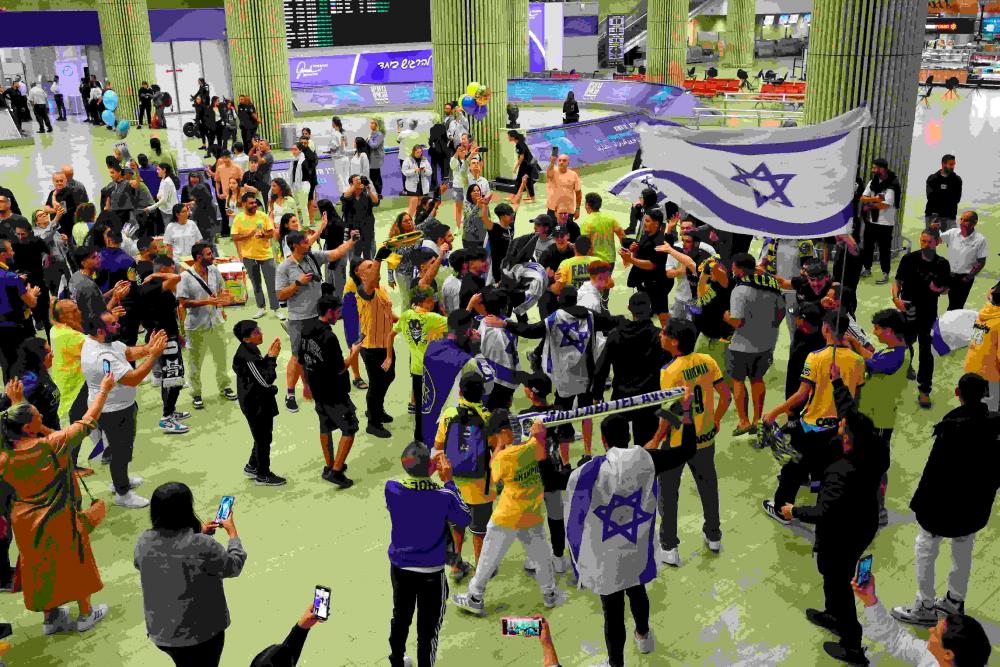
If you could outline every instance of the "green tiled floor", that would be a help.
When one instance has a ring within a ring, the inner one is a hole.
[[[326,584],[334,591],[332,620],[311,632],[301,665],[384,665],[391,600],[386,552],[388,527],[382,488],[385,480],[399,473],[398,456],[406,441],[408,385],[401,376],[392,387],[387,407],[397,418],[392,441],[359,435],[349,461],[356,486],[341,493],[318,478],[322,464],[315,418],[307,402],[295,416],[283,411],[275,423],[274,469],[290,479],[287,486],[275,489],[254,487],[241,473],[251,442],[237,405],[207,395],[206,410],[193,413],[188,436],[166,436],[156,429],[158,393],[147,385],[140,390],[141,422],[132,471],[147,478],[143,493],[169,480],[183,480],[193,488],[202,517],[211,513],[221,494],[236,494],[235,518],[250,557],[242,577],[225,583],[232,619],[222,665],[244,667],[261,647],[280,640],[310,600],[314,584]],[[801,608],[822,605],[822,592],[805,529],[784,530],[761,514],[758,501],[772,493],[778,466],[769,456],[725,435],[717,442],[725,548],[718,557],[708,553],[700,539],[700,505],[689,473],[682,484],[680,532],[683,567],[662,572],[650,589],[653,628],[659,640],[656,653],[640,657],[630,643],[625,656],[629,665],[831,665],[820,647],[829,637],[806,622]],[[111,605],[110,618],[87,636],[42,637],[39,615],[25,612],[20,596],[0,595],[0,615],[16,627],[8,663],[21,667],[68,665],[167,665],[170,661],[145,639],[140,584],[131,559],[136,536],[149,525],[148,512],[113,509],[94,537],[94,549],[106,586],[94,599]],[[932,410],[919,410],[914,387],[903,399],[894,439],[889,491],[891,523],[872,544],[880,594],[889,605],[912,600],[914,520],[907,506],[929,451],[931,425],[953,405],[951,390],[960,373],[961,357],[938,360]],[[536,641],[500,637],[499,616],[531,614],[543,611],[537,585],[521,571],[522,550],[515,545],[489,588],[487,619],[471,618],[449,608],[441,634],[439,662],[443,667],[477,665],[539,665],[542,657]],[[964,100],[945,111],[935,107],[921,117],[914,147],[913,184],[935,168],[939,154],[955,144],[969,202],[980,207],[984,231],[999,250],[992,165],[973,165],[974,155],[996,155],[996,133],[970,134],[970,126],[984,128],[977,101]],[[73,124],[43,138],[34,148],[0,153],[0,184],[12,187],[26,210],[41,201],[49,168],[71,159],[85,184],[104,183],[103,156],[111,144],[110,133]],[[563,665],[592,665],[605,659],[599,598],[587,592],[574,590],[567,605],[548,613]],[[995,642],[1000,638],[1000,543],[995,520],[978,537],[968,610],[983,621]],[[868,281],[860,289],[859,321],[867,327],[871,313],[887,303],[888,289]],[[585,189],[602,191],[629,167],[625,160],[584,176]],[[771,407],[782,389],[788,334],[783,331],[769,381]],[[922,207],[920,187],[912,187],[905,231],[913,236]],[[943,121],[944,143],[938,147],[920,138],[930,121]],[[108,471],[103,466],[88,484],[107,499]],[[629,292],[620,286],[612,294],[612,309],[622,312]],[[608,198],[606,208],[625,220],[628,205]],[[281,333],[276,319],[264,319],[265,339]],[[979,304],[990,280],[978,281],[971,302]],[[543,209],[542,203],[526,206],[519,219],[526,220]],[[995,281],[999,267],[993,254],[985,273]],[[951,563],[943,554],[938,567],[941,584]],[[874,648],[874,660],[880,665],[897,665]],[[251,313],[246,309],[230,311],[230,323]],[[379,215],[380,237],[386,231],[390,214]],[[736,423],[732,413],[724,419],[724,434]],[[178,407],[190,410],[190,394],[184,393]],[[143,144],[148,132],[133,132],[133,141]]]

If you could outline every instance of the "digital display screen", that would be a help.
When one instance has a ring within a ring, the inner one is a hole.
[[[1000,35],[1000,17],[991,17],[989,18],[984,18],[982,24],[982,31],[984,35],[996,37],[996,36]]]
[[[787,25],[789,22],[789,15],[780,15],[779,20],[779,25]]]
[[[933,18],[927,17],[925,24],[926,33],[947,34],[972,34],[975,30],[975,19],[958,17],[948,18]]]
[[[763,21],[762,25],[766,26],[770,26],[774,25],[775,15],[767,15],[763,17]]]
[[[431,38],[430,23],[430,0],[284,0],[284,10],[288,48],[292,49],[396,43],[429,42]]]
[[[599,21],[597,16],[565,16],[563,19],[563,31],[565,37],[586,36],[592,36],[598,34]]]
[[[799,20],[799,15],[797,14],[791,14],[789,17],[788,24],[797,24]]]

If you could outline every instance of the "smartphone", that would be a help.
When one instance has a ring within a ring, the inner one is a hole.
[[[216,517],[216,522],[221,522],[229,519],[231,515],[235,498],[236,497],[227,495],[222,497]]]
[[[541,630],[541,619],[528,617],[505,617],[501,619],[501,628],[503,636],[539,637]]]
[[[551,156],[555,158],[556,156],[557,158],[559,153],[559,149],[557,146],[553,145],[551,151]]]
[[[110,361],[105,359],[102,364],[103,369],[103,373],[106,375],[110,373],[111,371],[111,366]]]
[[[317,585],[314,592],[313,613],[322,620],[326,621],[329,617],[331,592],[328,587]]]
[[[873,558],[872,554],[868,554],[861,558],[858,562],[856,573],[856,582],[859,587],[866,586],[870,578]]]
[[[477,152],[480,154],[484,154],[488,152],[488,147],[486,146],[480,146]]]

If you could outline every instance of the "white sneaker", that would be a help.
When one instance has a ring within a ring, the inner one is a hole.
[[[130,490],[136,489],[143,484],[144,480],[141,476],[134,476],[129,478]],[[108,488],[111,493],[115,493],[114,487],[114,483],[110,483]]]
[[[634,633],[634,636],[639,652],[643,654],[650,654],[655,648],[656,642],[654,634],[651,627],[645,637],[640,637],[638,633]]]
[[[262,308],[258,308],[258,309],[254,315],[253,314],[253,319],[259,319],[263,317],[266,313],[266,311]]]
[[[718,554],[721,550],[722,545],[721,540],[711,540],[706,536],[703,535],[704,540],[709,549],[714,553]]]
[[[524,571],[532,575],[536,572],[537,566],[531,560],[526,558],[524,561],[523,566]]]
[[[284,321],[288,318],[287,317],[284,312],[283,313],[280,309],[275,311],[276,316],[279,321]]]
[[[543,603],[548,608],[553,608],[564,604],[567,600],[568,597],[567,592],[559,588],[555,588],[551,592],[543,593]]]
[[[108,605],[104,604],[93,606],[91,614],[87,616],[79,616],[76,623],[76,629],[82,633],[91,629],[105,617],[108,615]]]
[[[662,550],[659,555],[659,561],[664,564],[674,567],[678,567],[681,565],[681,561],[678,548],[674,548],[669,550]]]
[[[187,433],[190,429],[190,427],[176,420],[172,418],[161,419],[158,425],[161,431],[168,434],[182,434]]]
[[[71,616],[68,606],[62,606],[58,608],[58,617],[51,623],[43,622],[43,631],[44,635],[50,635],[62,632],[67,632],[75,629],[75,625]]]
[[[553,557],[553,563],[554,569],[557,574],[563,574],[567,572],[569,560],[567,556],[564,555],[560,557]]]
[[[115,493],[114,498],[114,505],[133,509],[138,509],[146,507],[149,505],[149,500],[140,496],[132,491],[130,491],[125,494],[120,495]]]

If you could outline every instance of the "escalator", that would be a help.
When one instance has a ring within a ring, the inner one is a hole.
[[[625,37],[625,64],[629,65],[644,54],[647,32],[647,0],[639,0],[635,8],[626,20]],[[604,68],[608,67],[607,50],[607,18],[599,26],[598,58],[600,67]],[[688,18],[693,19],[708,4],[714,0],[690,0],[690,4]]]

